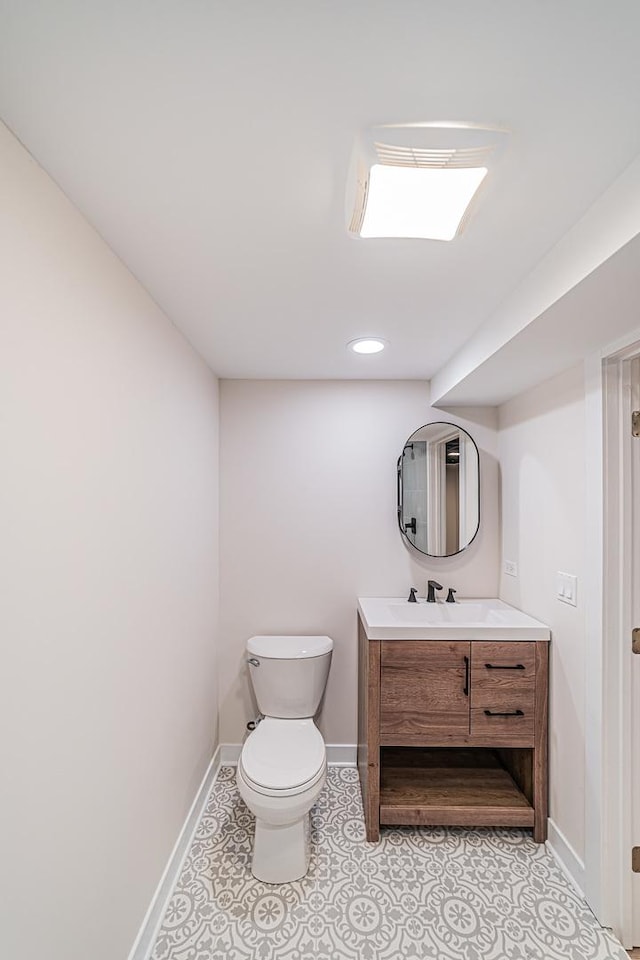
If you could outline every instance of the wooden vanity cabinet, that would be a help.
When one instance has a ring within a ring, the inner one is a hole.
[[[548,641],[369,640],[359,619],[359,708],[358,761],[368,840],[378,840],[380,824],[404,824],[531,827],[536,841],[546,840],[547,808],[547,743]]]

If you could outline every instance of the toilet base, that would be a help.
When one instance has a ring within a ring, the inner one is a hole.
[[[273,789],[269,792],[246,777],[242,753],[236,770],[236,782],[240,795],[256,819],[252,865],[252,873],[255,878],[268,884],[282,884],[301,879],[307,874],[310,858],[311,838],[310,811],[321,792],[326,779],[326,756],[316,774],[304,785]]]
[[[308,811],[302,818],[290,824],[275,825],[256,818],[253,855],[251,871],[255,878],[265,883],[278,884],[295,881],[305,876],[308,870],[310,858],[310,816]]]

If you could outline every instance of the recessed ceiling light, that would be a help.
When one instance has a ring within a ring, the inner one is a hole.
[[[376,338],[360,338],[351,341],[346,345],[354,352],[360,354],[373,354],[381,352],[386,346],[385,342]]]
[[[506,131],[472,124],[424,124],[377,126],[361,133],[356,139],[347,189],[347,220],[349,233],[364,238],[380,238],[387,237],[451,241],[460,233],[467,221],[472,202],[485,178],[494,168],[506,141]]]

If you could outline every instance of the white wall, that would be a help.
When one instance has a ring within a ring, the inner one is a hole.
[[[585,490],[585,389],[582,365],[548,381],[505,404],[499,410],[503,558],[518,562],[518,578],[501,575],[500,597],[547,623],[552,629],[550,711],[550,817],[573,848],[579,859],[584,860],[585,724],[585,654],[584,571],[586,509]],[[578,604],[575,608],[555,599],[557,571],[578,575]]]
[[[498,584],[498,519],[495,411],[456,411],[450,415],[430,408],[428,383],[404,381],[222,381],[221,386],[221,581],[220,732],[222,742],[239,743],[254,709],[244,666],[244,643],[255,633],[326,633],[335,639],[335,652],[320,726],[328,743],[355,743],[356,734],[357,685],[356,600],[357,596],[406,595],[413,584],[424,597],[428,576],[459,589],[461,595],[496,596]],[[396,461],[408,436],[425,422],[446,419],[461,423],[475,437],[481,450],[482,530],[470,548],[458,557],[437,560],[417,559],[402,542],[396,519]],[[475,416],[481,423],[464,419],[465,415]]]
[[[113,960],[126,957],[214,747],[216,736],[215,628],[217,609],[217,385],[214,377],[112,253],[4,127],[0,126],[0,283],[1,625],[3,694],[0,698],[2,858],[0,955],[17,960]]]

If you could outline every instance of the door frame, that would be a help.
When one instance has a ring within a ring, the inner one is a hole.
[[[585,580],[586,613],[585,798],[585,897],[601,924],[612,928],[626,946],[633,946],[631,847],[632,843],[631,768],[632,746],[631,701],[631,576],[632,540],[630,524],[631,488],[630,360],[640,354],[640,329],[622,340],[610,345],[586,362],[587,489],[586,500],[587,562]]]
[[[629,467],[631,511],[626,524],[629,531],[630,547],[628,610],[629,619],[624,628],[631,644],[633,628],[640,626],[640,518],[640,437],[630,437]],[[640,805],[633,799],[640,797],[640,659],[631,652],[629,673],[630,695],[629,713],[630,755],[630,778],[629,791],[631,842],[632,846],[640,845]],[[640,873],[631,873],[631,944],[640,947]],[[640,410],[640,353],[628,361],[630,410],[635,411]]]
[[[429,513],[427,536],[428,550],[435,556],[441,556],[446,555],[446,540],[447,520],[446,497],[446,444],[459,433],[459,428],[445,422],[445,428],[435,437],[426,442],[426,455],[428,478],[428,501],[431,506]]]

